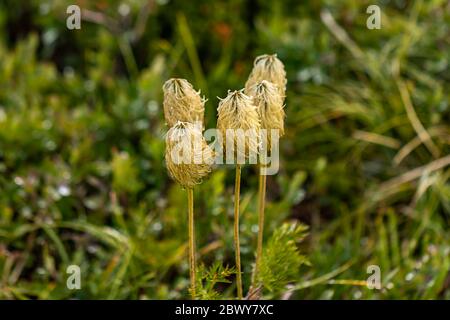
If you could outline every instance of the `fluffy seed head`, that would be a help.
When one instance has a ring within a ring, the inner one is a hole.
[[[260,141],[259,140],[260,119],[256,108],[251,97],[243,93],[243,90],[228,92],[227,98],[221,99],[218,108],[218,114],[217,127],[221,133],[224,140],[224,145],[227,146],[234,145],[234,149],[238,156],[242,156],[246,158],[250,155],[254,155],[258,154]],[[227,134],[227,129],[237,130],[240,129],[249,134],[247,135],[243,135],[238,133],[233,135]]]
[[[263,81],[251,87],[249,93],[253,98],[254,103],[256,107],[261,120],[261,128],[269,130],[272,129],[279,129],[279,137],[284,136],[284,121],[285,115],[283,103],[283,98],[280,94],[276,85],[268,81],[264,80]],[[270,133],[269,136],[268,145],[270,150]]]
[[[185,79],[174,78],[167,80],[163,86],[164,98],[163,104],[165,120],[168,126],[171,127],[175,125],[178,121],[195,123],[199,122],[203,124],[204,116],[204,109],[205,99],[202,98],[199,91],[195,91],[192,85]]]
[[[165,159],[167,168],[171,177],[181,185],[187,188],[191,188],[200,183],[202,179],[210,172],[214,159],[214,153],[207,143],[203,136],[199,126],[186,122],[177,122],[168,132],[166,136],[166,144]]]
[[[286,90],[286,84],[287,82],[285,69],[283,63],[278,59],[276,54],[270,55],[265,54],[257,57],[254,62],[254,65],[245,86],[245,90],[246,94],[249,94],[251,87],[252,87],[263,80],[269,81],[276,85],[282,98],[284,99]]]

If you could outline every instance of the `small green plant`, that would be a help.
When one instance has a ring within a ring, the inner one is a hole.
[[[222,283],[228,284],[231,283],[230,277],[237,273],[234,267],[223,266],[221,262],[215,261],[208,269],[204,264],[200,264],[197,271],[197,299],[218,299],[221,297],[220,293],[215,288],[217,284]]]
[[[286,285],[299,279],[300,266],[309,263],[306,257],[299,252],[298,243],[304,239],[307,234],[307,226],[297,223],[285,223],[276,229],[264,248],[260,263],[259,271],[257,275],[257,281],[274,294],[276,294],[286,289]]]

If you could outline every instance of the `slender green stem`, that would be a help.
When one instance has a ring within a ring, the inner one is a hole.
[[[252,280],[252,286],[255,287],[258,278],[258,274],[260,266],[262,254],[263,242],[264,225],[265,207],[266,183],[266,175],[264,171],[264,168],[261,164],[260,169],[259,181],[258,204],[259,209],[258,222],[258,236],[257,241],[256,260],[254,272]]]
[[[194,221],[194,202],[193,191],[192,187],[187,189],[188,195],[188,231],[189,241],[188,245],[189,253],[190,280],[191,287],[190,289],[192,298],[194,301],[196,294],[196,275],[195,252],[195,244]]]
[[[237,291],[238,299],[243,299],[242,286],[241,264],[240,262],[240,252],[239,229],[239,213],[240,191],[241,167],[241,165],[237,164],[236,167],[235,183],[234,206],[234,235],[235,251],[235,255],[237,274],[236,273]]]

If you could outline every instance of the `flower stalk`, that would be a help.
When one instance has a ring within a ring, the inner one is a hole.
[[[221,100],[218,107],[218,117],[217,126],[224,138],[224,148],[234,146],[233,155],[236,165],[234,200],[234,239],[236,267],[237,272],[236,275],[237,295],[239,300],[243,298],[242,279],[240,256],[239,225],[239,217],[240,213],[239,204],[240,198],[241,160],[248,159],[253,155],[257,155],[259,150],[259,136],[260,122],[257,110],[252,98],[243,93],[243,90],[229,92],[227,97]],[[238,130],[253,130],[255,134],[246,138],[237,134]],[[236,134],[230,135],[230,131],[234,131]]]
[[[196,294],[196,274],[195,243],[195,239],[194,216],[194,201],[193,188],[187,188],[188,200],[188,241],[189,260],[190,278],[190,291],[192,299],[195,300]]]
[[[235,251],[236,275],[236,279],[237,293],[238,299],[243,299],[242,278],[240,257],[240,244],[239,231],[240,199],[240,191],[241,169],[241,165],[237,164],[236,167],[235,181],[234,204],[234,239]]]
[[[265,209],[266,187],[266,175],[260,172],[259,179],[258,202],[258,231],[257,244],[256,259],[254,275],[253,280],[253,284],[256,284],[259,268],[261,261],[263,245],[264,223]],[[260,164],[260,170],[263,171],[264,167]]]
[[[169,172],[170,176],[187,190],[188,198],[188,249],[190,276],[190,292],[193,300],[196,296],[196,274],[195,251],[194,207],[194,200],[193,189],[210,171],[214,153],[207,144],[198,128],[191,123],[183,122],[179,122],[168,131],[166,138],[166,165]],[[199,148],[192,148],[195,144]],[[182,149],[183,153],[179,153]]]

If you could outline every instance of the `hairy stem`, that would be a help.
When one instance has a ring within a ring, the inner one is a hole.
[[[196,277],[195,254],[195,244],[194,221],[194,202],[193,191],[192,187],[187,189],[188,195],[188,233],[189,241],[188,245],[189,255],[190,279],[191,289],[190,287],[191,295],[192,299],[195,299],[196,293]]]
[[[237,274],[236,273],[237,291],[238,299],[243,299],[242,286],[241,264],[240,262],[240,252],[239,229],[239,213],[240,191],[241,167],[238,163],[236,166],[235,184],[234,205],[234,237],[235,251],[235,255]]]
[[[263,171],[265,167],[261,166],[259,178],[258,204],[259,213],[258,218],[258,236],[257,241],[256,260],[254,272],[252,279],[252,286],[255,287],[257,282],[261,259],[262,255],[263,241],[264,223],[265,207],[266,183],[266,175],[264,171]]]

